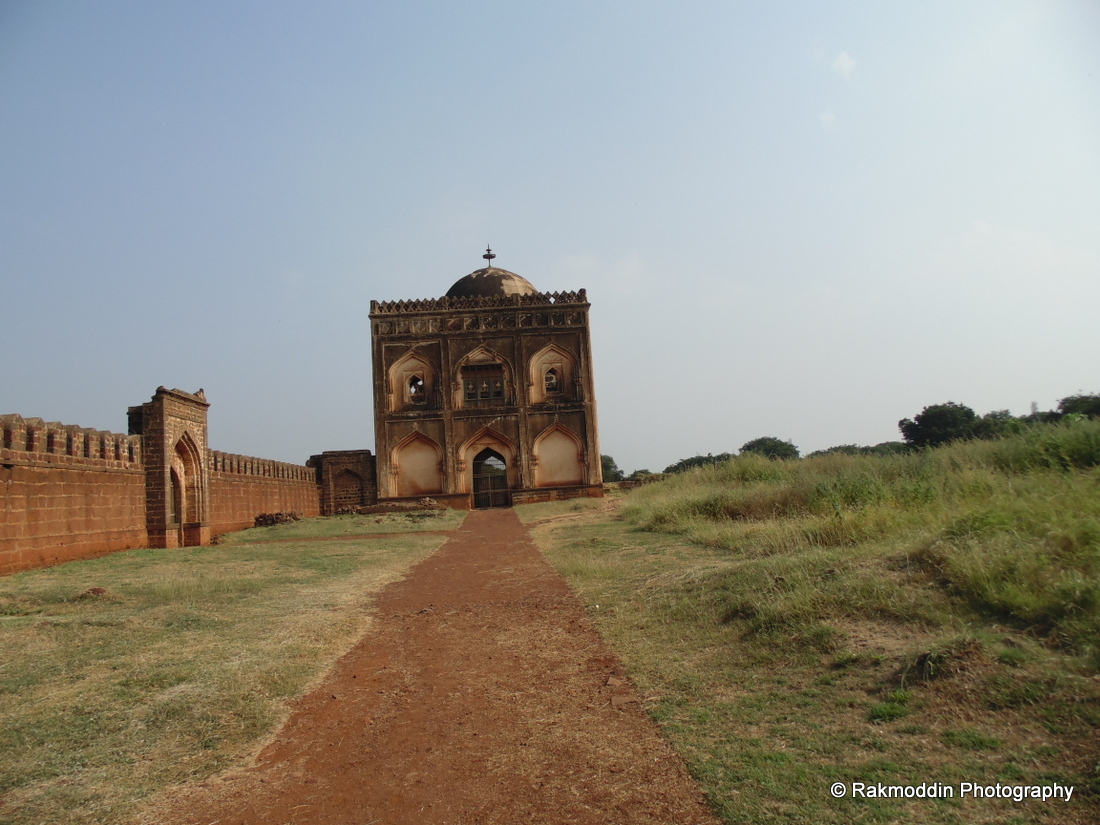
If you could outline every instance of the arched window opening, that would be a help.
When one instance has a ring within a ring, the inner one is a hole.
[[[545,374],[544,379],[545,393],[548,395],[557,395],[561,390],[561,377],[557,369],[551,367]]]
[[[423,377],[419,375],[414,375],[409,378],[407,386],[409,402],[415,404],[422,404],[426,402],[426,387]]]
[[[183,486],[175,468],[170,469],[170,494],[168,500],[168,523],[171,525],[177,525],[180,520],[180,514],[183,509]]]

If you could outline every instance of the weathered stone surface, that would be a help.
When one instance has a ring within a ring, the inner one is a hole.
[[[414,500],[427,495],[451,507],[467,508],[603,494],[588,320],[589,306],[585,291],[542,293],[516,274],[490,266],[459,279],[445,298],[371,303],[378,500],[384,502]]]

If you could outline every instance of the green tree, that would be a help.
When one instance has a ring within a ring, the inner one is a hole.
[[[721,453],[717,455],[709,454],[705,456],[699,455],[689,458],[683,459],[665,468],[664,473],[678,473],[699,467],[709,466],[724,463],[732,458],[732,454],[728,453]]]
[[[836,446],[810,453],[807,457],[814,457],[839,453],[850,455],[875,455],[879,456],[892,455],[906,452],[910,449],[902,442],[893,441],[891,442],[884,442],[871,446],[862,446],[851,444]]]
[[[1093,418],[1100,417],[1100,394],[1079,394],[1062,398],[1058,403],[1058,412],[1064,415],[1077,414]]]
[[[775,437],[761,437],[745,443],[740,449],[740,453],[754,453],[763,455],[772,460],[781,460],[798,459],[800,455],[798,448],[789,441],[784,441]]]
[[[957,440],[971,438],[974,434],[974,425],[978,415],[967,406],[950,401],[946,403],[928,406],[912,419],[902,419],[898,424],[906,444],[913,448],[934,447]]]
[[[1025,428],[1025,423],[1012,415],[1008,410],[990,411],[973,423],[973,437],[983,439],[993,439],[1007,436],[1022,432]]]
[[[824,449],[815,451],[807,455],[808,458],[833,454],[860,455],[864,453],[868,448],[852,444],[839,445]]]
[[[615,482],[622,481],[624,477],[624,473],[619,469],[614,459],[608,455],[601,455],[602,476],[604,482]]]
[[[887,441],[868,447],[861,448],[866,454],[884,456],[901,454],[907,452],[909,448],[903,442],[897,441]]]

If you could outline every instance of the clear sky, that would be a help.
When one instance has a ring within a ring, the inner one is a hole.
[[[148,400],[158,385],[208,393],[213,448],[297,462],[325,449],[372,448],[369,300],[439,297],[493,245],[497,264],[547,290],[588,288],[602,447],[624,469],[657,469],[689,455],[730,451],[764,434],[791,440],[803,450],[898,439],[896,421],[947,400],[1022,414],[1079,391],[1100,391],[1100,5],[1091,0],[874,2],[301,2],[1,0],[0,5],[0,411],[125,432],[125,407]]]

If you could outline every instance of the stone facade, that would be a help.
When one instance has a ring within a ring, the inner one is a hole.
[[[143,455],[146,480],[146,518],[150,547],[166,547],[205,545],[210,541],[209,464],[207,444],[207,412],[209,407],[202,389],[194,394],[159,387],[151,401],[128,409],[130,435],[141,435],[145,448]]]
[[[443,299],[371,303],[371,319],[378,495],[382,502],[430,497],[455,507],[497,506],[556,498],[603,495],[589,332],[589,306],[585,291],[542,293],[514,273],[487,267],[461,279]]]

